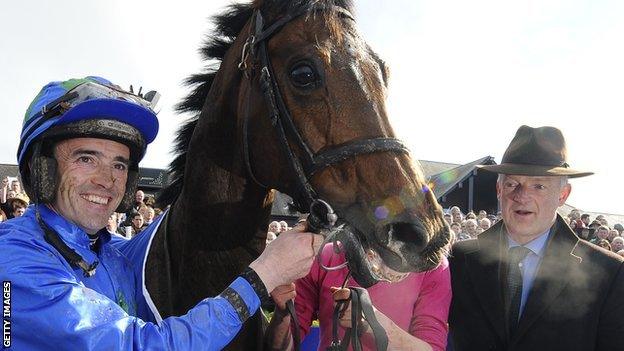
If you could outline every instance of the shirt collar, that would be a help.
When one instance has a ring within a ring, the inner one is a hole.
[[[507,234],[508,242],[508,248],[519,246],[523,246],[531,250],[535,254],[540,257],[543,257],[546,246],[550,233],[550,228],[528,243],[524,245],[520,245],[520,244],[513,240],[509,234]]]
[[[89,248],[90,242],[87,233],[75,224],[69,221],[52,209],[45,205],[36,205],[38,210],[39,210],[42,218],[48,226],[55,230],[66,243],[76,245],[85,248]],[[99,239],[102,244],[110,241],[111,237],[105,229],[98,231]],[[33,216],[35,211],[32,211]]]

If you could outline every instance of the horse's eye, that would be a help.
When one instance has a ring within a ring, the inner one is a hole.
[[[313,88],[318,80],[317,74],[312,66],[306,63],[303,63],[298,65],[293,68],[290,74],[291,79],[294,85],[300,88]]]

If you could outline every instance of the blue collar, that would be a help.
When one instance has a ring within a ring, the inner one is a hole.
[[[544,254],[550,233],[550,227],[548,230],[541,234],[539,236],[523,246],[531,250],[535,254],[541,258]],[[508,242],[508,248],[519,246],[522,246],[516,242],[507,234]]]
[[[36,208],[26,212],[36,220],[35,215],[35,209],[40,210],[41,217],[50,228],[54,229],[63,240],[69,245],[89,249],[90,242],[87,233],[75,224],[69,221],[53,210],[45,205],[35,205]],[[104,244],[110,241],[111,237],[109,233],[104,228],[98,232],[100,243]]]

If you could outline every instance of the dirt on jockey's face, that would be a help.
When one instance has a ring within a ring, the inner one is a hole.
[[[59,142],[55,145],[54,155],[58,163],[58,171],[59,183],[55,200],[53,207],[59,214],[80,227],[88,233],[93,234],[106,226],[110,216],[121,202],[124,194],[128,174],[129,154],[129,148],[123,144],[110,140],[91,138],[76,138]]]

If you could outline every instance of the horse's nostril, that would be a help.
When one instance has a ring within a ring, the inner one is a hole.
[[[388,233],[389,238],[400,241],[404,242],[409,243],[418,247],[424,248],[426,245],[428,240],[427,238],[427,234],[424,228],[417,223],[409,222],[398,222],[396,223],[392,223],[388,225]]]

